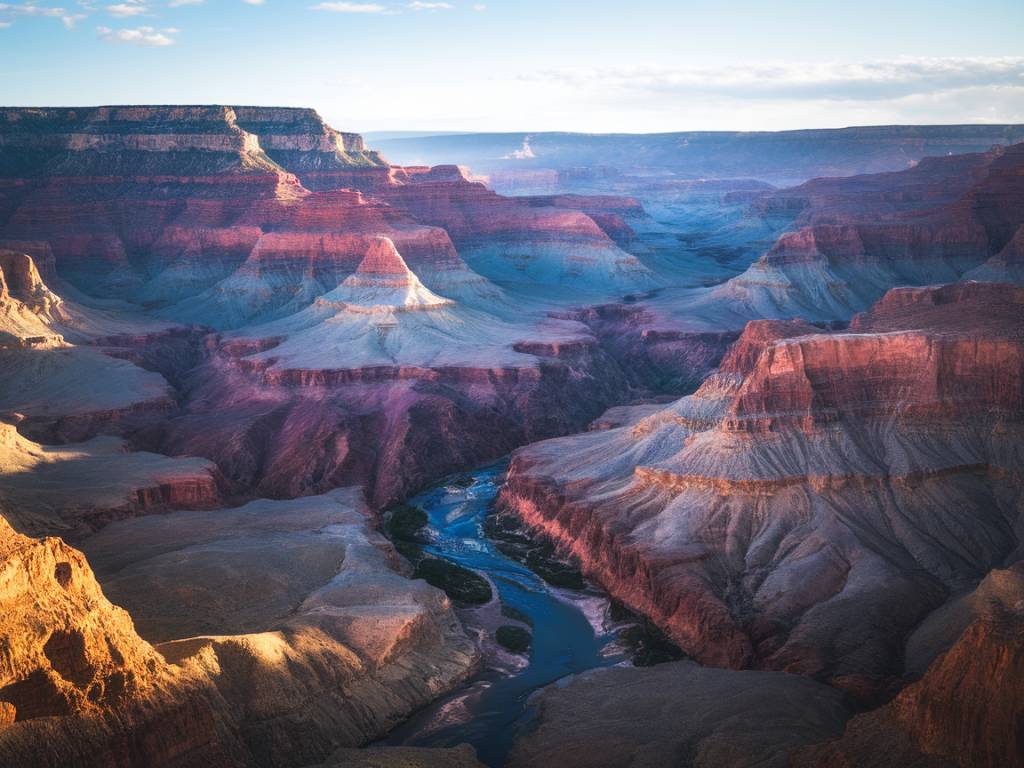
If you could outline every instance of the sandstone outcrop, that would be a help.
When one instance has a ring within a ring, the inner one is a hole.
[[[289,501],[257,501],[236,509],[207,512],[180,512],[113,523],[82,544],[106,591],[131,612],[143,637],[149,638],[177,674],[209,683],[204,693],[227,721],[248,755],[247,764],[299,766],[320,762],[340,747],[354,747],[380,736],[408,714],[463,680],[474,668],[478,651],[462,630],[445,595],[421,581],[409,580],[409,569],[383,537],[370,529],[368,515],[356,490],[342,489],[323,496]]]
[[[123,441],[112,437],[96,437],[85,443],[51,446],[40,445],[20,435],[14,425],[0,422],[0,504],[8,521],[22,533],[33,535],[59,535],[66,540],[76,541],[110,521],[125,517],[177,509],[213,508],[221,502],[217,470],[209,461],[191,458],[172,458],[152,453],[127,451]]]
[[[0,723],[0,764],[33,766],[141,764],[187,766],[236,764],[220,740],[215,719],[206,701],[175,679],[161,656],[135,633],[129,614],[106,601],[83,555],[55,538],[37,540],[17,534],[0,518],[0,605],[5,620],[0,631],[5,651],[0,669],[0,698],[6,718]]]
[[[829,681],[865,701],[884,696],[902,672],[903,640],[930,612],[998,566],[1018,547],[1022,391],[1022,289],[990,283],[892,291],[847,332],[824,333],[801,323],[752,323],[716,373],[694,394],[630,426],[537,444],[515,454],[502,504],[579,557],[585,569],[626,602],[654,619],[686,650],[707,665],[788,670]]]

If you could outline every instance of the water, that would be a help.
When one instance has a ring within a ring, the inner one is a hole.
[[[481,761],[490,766],[501,766],[516,735],[528,726],[534,714],[528,698],[539,689],[571,674],[628,661],[623,649],[616,644],[616,628],[607,625],[608,599],[593,586],[578,592],[553,588],[525,566],[502,554],[484,534],[483,522],[500,486],[507,464],[501,463],[458,477],[409,501],[429,514],[428,532],[432,541],[424,550],[476,571],[490,580],[502,604],[530,618],[533,640],[528,661],[502,650],[493,640],[493,631],[498,625],[516,623],[502,616],[497,599],[483,607],[461,611],[467,630],[480,635],[484,648],[484,669],[469,685],[427,707],[390,734],[384,743],[440,747],[468,743],[474,746]]]

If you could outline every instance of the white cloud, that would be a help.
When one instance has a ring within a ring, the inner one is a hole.
[[[139,0],[128,0],[128,2],[107,5],[106,8],[107,13],[114,17],[123,18],[141,15],[147,13],[148,9],[144,3]]]
[[[12,22],[6,21],[0,21],[0,29],[4,29],[9,28],[12,24]]]
[[[488,7],[484,4],[474,4],[472,7],[473,10],[479,12],[485,11]]]
[[[676,68],[656,66],[642,66],[539,71],[516,76],[525,81],[559,83],[578,87],[621,88],[629,91],[756,100],[788,98],[837,100],[882,100],[960,88],[995,85],[1021,85],[1024,77],[1024,57],[998,57],[941,58],[905,57],[897,59],[844,63],[796,63],[710,68]]]
[[[451,10],[455,8],[452,4],[445,2],[424,2],[420,0],[415,0],[407,5],[409,8],[416,11],[425,10]]]
[[[322,2],[311,7],[313,10],[337,12],[342,13],[358,13],[375,14],[388,13],[388,8],[380,4],[374,3],[340,2]]]
[[[105,42],[120,44],[121,43],[152,47],[163,47],[173,45],[175,41],[172,36],[178,33],[179,29],[171,28],[165,28],[160,30],[147,26],[135,28],[128,28],[115,30],[105,26],[97,27],[97,37]]]
[[[45,17],[59,19],[67,29],[72,29],[77,22],[87,18],[86,14],[79,13],[75,14],[70,13],[62,7],[48,6],[39,6],[34,1],[15,4],[7,3],[0,3],[0,13],[13,16]],[[10,26],[14,22],[4,21],[5,26]],[[88,8],[84,3],[80,3],[84,7]]]
[[[266,0],[242,0],[243,3],[250,5],[257,6],[261,6],[265,4]]]

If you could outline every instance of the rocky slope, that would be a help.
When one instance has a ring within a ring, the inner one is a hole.
[[[33,535],[59,535],[66,540],[75,541],[114,519],[184,508],[210,508],[220,505],[221,499],[216,469],[209,461],[192,458],[173,458],[146,452],[129,452],[121,439],[97,436],[88,442],[54,446],[40,445],[20,435],[14,425],[0,422],[0,504],[7,520],[21,532]]]
[[[579,429],[629,391],[620,369],[580,325],[551,322],[541,329],[506,324],[429,292],[406,270],[395,278],[365,269],[297,316],[222,339],[207,363],[195,369],[188,382],[190,397],[185,414],[169,424],[163,445],[169,452],[213,458],[224,475],[239,487],[277,498],[317,492],[352,482],[365,485],[370,502],[378,507],[400,500],[433,479],[484,460],[493,459],[530,440]],[[388,246],[397,269],[403,260]]]
[[[584,567],[621,599],[650,616],[699,661],[718,666],[783,669],[829,681],[866,701],[883,694],[902,671],[902,640],[929,612],[1009,558],[1017,544],[1022,397],[1022,291],[1006,285],[968,284],[941,288],[894,290],[845,333],[823,333],[803,323],[751,323],[718,371],[694,394],[630,426],[537,444],[515,454],[503,505],[578,555]]]
[[[0,604],[3,610],[2,641],[5,651],[0,669],[0,764],[54,766],[72,763],[87,765],[140,764],[190,766],[235,764],[220,739],[214,717],[206,701],[176,679],[160,655],[135,633],[129,614],[106,601],[83,555],[55,538],[36,540],[15,533],[4,520],[0,520]]]
[[[53,539],[38,541],[17,535],[0,520],[3,550],[6,669],[0,671],[0,763],[29,760],[35,765],[222,765],[302,766],[323,761],[340,747],[356,747],[381,734],[408,713],[462,680],[473,669],[477,649],[463,633],[444,595],[423,582],[411,582],[390,545],[370,528],[358,493],[346,490],[293,502],[258,502],[231,511],[178,513],[114,523],[84,543],[106,591],[131,610],[142,636],[161,643],[154,648],[137,634],[127,613],[106,601],[82,554]]]

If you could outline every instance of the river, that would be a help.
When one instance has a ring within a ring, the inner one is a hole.
[[[410,504],[422,508],[428,516],[426,552],[469,568],[488,579],[498,595],[487,606],[459,611],[467,631],[477,633],[484,650],[483,670],[463,688],[433,703],[392,732],[383,743],[438,747],[469,743],[475,747],[480,760],[491,767],[502,766],[515,736],[531,723],[530,696],[539,689],[572,674],[598,667],[629,663],[630,655],[618,639],[624,622],[612,623],[608,597],[592,584],[579,591],[552,587],[526,566],[503,554],[485,533],[484,522],[501,485],[508,462],[504,462],[451,478],[410,500]],[[492,638],[497,625],[517,623],[502,615],[502,606],[525,625],[532,625],[532,645],[526,657],[505,651]]]

